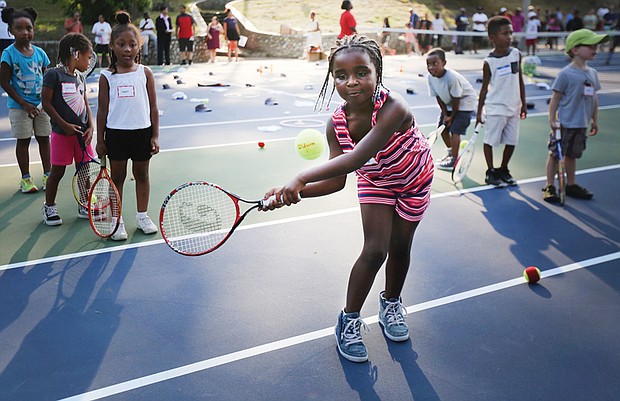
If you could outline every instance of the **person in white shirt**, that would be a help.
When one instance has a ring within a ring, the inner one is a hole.
[[[476,13],[472,15],[472,20],[473,24],[472,29],[475,32],[486,32],[486,24],[488,20],[487,15],[483,11],[483,7],[479,6]],[[478,50],[483,39],[483,36],[472,36],[472,50],[476,55],[478,52]]]
[[[530,55],[530,49],[532,55],[536,55],[537,34],[541,27],[541,22],[538,18],[537,14],[533,11],[528,11],[528,20],[526,24],[526,41],[527,55]]]
[[[144,59],[148,57],[149,47],[149,42],[152,41],[155,49],[157,49],[157,36],[155,33],[155,25],[148,12],[143,13],[143,19],[140,21],[139,26],[144,43],[143,44],[142,58]]]
[[[92,32],[95,36],[95,53],[97,54],[98,62],[98,66],[102,68],[102,61],[103,57],[105,55],[108,66],[111,64],[110,55],[110,51],[109,46],[112,29],[109,23],[105,19],[103,15],[98,15],[98,21],[93,25]]]
[[[431,27],[433,31],[447,31],[448,27],[446,23],[442,17],[440,13],[435,13],[435,19],[431,23]],[[442,35],[434,34],[432,42],[433,46],[441,47]]]

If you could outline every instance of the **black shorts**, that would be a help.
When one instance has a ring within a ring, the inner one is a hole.
[[[110,51],[109,49],[109,45],[107,44],[96,44],[94,50],[97,55],[108,55]]]
[[[133,161],[148,161],[152,157],[151,150],[152,127],[135,130],[123,130],[106,128],[105,140],[108,151],[108,159],[116,161],[122,161],[130,159]]]
[[[193,52],[193,49],[194,41],[189,39],[190,38],[179,38],[178,41],[180,51],[188,51]]]
[[[478,43],[479,45],[482,41],[483,37],[481,36],[472,36],[472,42],[474,43]]]

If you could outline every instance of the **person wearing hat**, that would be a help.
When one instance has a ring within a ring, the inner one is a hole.
[[[554,185],[554,178],[557,173],[557,147],[555,137],[555,130],[560,127],[561,133],[561,147],[565,161],[566,177],[566,195],[572,197],[580,199],[590,199],[594,196],[590,191],[576,183],[576,160],[581,158],[586,147],[587,137],[596,135],[598,131],[598,101],[596,92],[601,89],[599,78],[596,70],[588,66],[587,62],[595,58],[598,44],[609,41],[609,35],[601,35],[587,29],[580,29],[572,32],[567,38],[565,49],[572,61],[560,71],[552,85],[552,95],[549,108],[549,123],[551,130],[549,141],[549,155],[547,159],[546,178],[546,185],[543,189],[543,200],[554,204],[560,201]]]
[[[1,0],[0,3],[0,54],[9,46],[15,41],[15,37],[11,33],[9,30],[8,24],[2,21],[1,17],[3,9],[6,8],[7,4],[5,0]]]

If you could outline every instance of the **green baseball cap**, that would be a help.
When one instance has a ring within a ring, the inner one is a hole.
[[[610,40],[610,37],[607,35],[598,34],[586,28],[574,31],[570,34],[568,36],[565,43],[565,50],[568,54],[571,49],[580,45],[594,45],[606,42]]]

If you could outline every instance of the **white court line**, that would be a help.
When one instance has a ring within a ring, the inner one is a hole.
[[[334,327],[329,327],[250,348],[156,373],[66,398],[59,401],[95,400],[111,396],[154,384],[250,358],[309,342],[333,335]],[[429,301],[406,307],[408,314],[419,312],[488,294],[520,285],[525,284],[525,277],[520,277]],[[620,252],[616,252],[605,255],[543,271],[540,278],[546,278],[620,259]],[[362,319],[368,324],[378,323],[378,315]]]
[[[164,244],[164,239],[148,241],[132,244],[123,245],[75,253],[60,255],[52,257],[43,258],[3,265],[0,266],[0,272],[7,270],[31,267],[41,264],[52,263],[82,257],[87,257],[110,252],[121,251],[155,245]],[[239,226],[235,231],[239,231],[289,223],[322,218],[337,215],[345,214],[359,211],[359,206],[347,208],[330,211],[258,223]],[[453,191],[432,194],[430,199],[437,199],[445,197],[459,196],[470,193],[474,193],[489,190],[496,190],[495,186],[487,185],[464,189],[457,189]],[[620,164],[612,165],[582,170],[576,172],[577,175],[597,173],[616,169],[620,169]],[[519,180],[519,184],[527,184],[546,180],[545,176]]]

